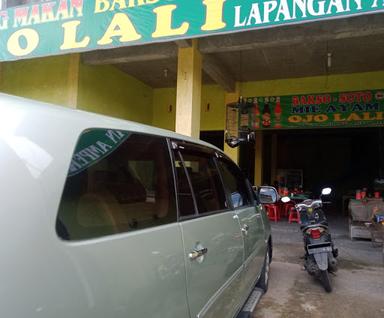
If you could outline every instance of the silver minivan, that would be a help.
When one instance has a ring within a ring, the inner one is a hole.
[[[206,143],[167,131],[131,122],[64,108],[0,94],[0,203],[1,220],[0,243],[0,318],[57,318],[196,317],[234,317],[240,313],[255,285],[267,290],[272,247],[270,227],[259,197],[234,163],[220,150]],[[262,199],[273,202],[278,194],[263,187]]]

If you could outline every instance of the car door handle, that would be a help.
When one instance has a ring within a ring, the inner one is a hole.
[[[207,254],[208,250],[207,248],[201,248],[203,249],[194,250],[188,254],[188,257],[192,260],[194,260],[206,254]]]

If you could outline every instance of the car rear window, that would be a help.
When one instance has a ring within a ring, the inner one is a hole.
[[[79,240],[96,238],[121,233],[133,231],[166,224],[176,221],[175,194],[170,158],[166,139],[161,137],[118,130],[106,129],[91,129],[84,132],[80,137],[73,156],[64,188],[57,218],[56,229],[59,236],[66,240]]]

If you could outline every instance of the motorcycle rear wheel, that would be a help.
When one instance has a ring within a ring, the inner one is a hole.
[[[320,271],[320,277],[319,277],[322,284],[326,292],[330,293],[331,291],[332,293],[332,287],[330,283],[330,281],[329,274],[327,270],[323,270],[325,271]]]

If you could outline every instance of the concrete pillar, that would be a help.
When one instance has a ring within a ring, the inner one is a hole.
[[[256,186],[260,186],[262,185],[263,177],[263,173],[262,175],[263,169],[263,136],[262,131],[258,131],[257,133],[256,131],[255,151],[255,175],[254,182]]]
[[[273,185],[275,180],[276,180],[277,174],[277,157],[278,153],[277,144],[277,135],[275,132],[273,135],[272,133],[271,148],[271,177],[270,184]]]
[[[77,54],[71,54],[69,58],[70,58],[68,68],[68,75],[67,77],[68,81],[67,106],[71,108],[77,108],[78,89],[79,83],[80,54],[76,53]]]
[[[179,48],[178,55],[178,65],[176,103],[176,132],[184,135],[191,136],[195,138],[199,138],[200,132],[201,93],[202,77],[202,57],[198,49],[198,44],[197,40],[192,40],[192,46],[187,48]]]
[[[225,95],[225,107],[224,105],[225,108],[227,104],[234,103],[238,102],[240,95],[239,86],[237,82],[235,92],[231,93],[226,92]],[[238,163],[239,161],[239,147],[233,148],[229,147],[224,141],[224,151],[227,156],[231,158],[234,162]]]

